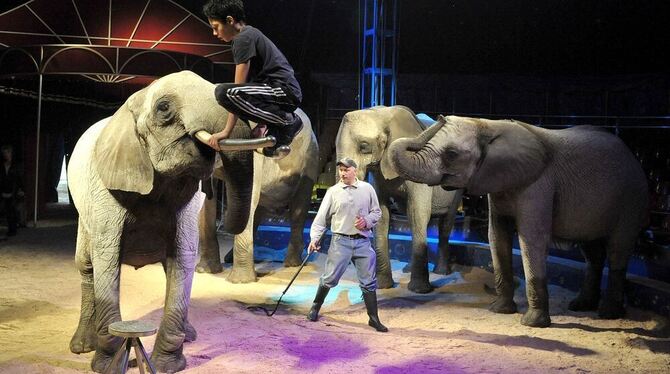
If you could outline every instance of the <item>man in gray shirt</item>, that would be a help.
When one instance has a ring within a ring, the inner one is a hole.
[[[371,231],[381,217],[381,212],[376,194],[371,185],[356,178],[356,164],[351,158],[343,158],[337,162],[340,182],[329,188],[326,193],[311,227],[310,236],[309,252],[318,251],[320,247],[319,242],[326,229],[327,221],[331,223],[332,238],[325,267],[308,319],[317,322],[319,311],[330,289],[336,286],[350,262],[354,262],[369,318],[368,324],[381,333],[389,330],[379,321],[376,292],[376,254],[370,243]]]

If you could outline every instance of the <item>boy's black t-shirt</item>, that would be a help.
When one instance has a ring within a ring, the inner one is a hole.
[[[265,36],[261,31],[249,25],[245,25],[237,36],[232,40],[232,51],[234,63],[237,64],[244,63],[251,60],[249,82],[258,83],[264,83],[273,86],[279,86],[287,88],[295,96],[298,101],[302,101],[302,95],[300,87],[294,75],[294,70],[288,62],[286,58],[270,39]]]

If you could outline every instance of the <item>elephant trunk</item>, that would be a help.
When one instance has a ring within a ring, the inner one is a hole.
[[[225,172],[223,180],[225,188],[227,207],[223,218],[224,230],[233,234],[239,234],[245,229],[249,216],[250,212],[253,178],[253,151],[228,151],[220,153]],[[251,135],[249,127],[245,125],[239,125],[234,128],[231,138],[250,138]]]
[[[402,138],[395,141],[389,146],[389,155],[392,165],[397,173],[403,178],[411,181],[433,185],[439,185],[442,179],[441,168],[441,161],[437,151],[427,142],[443,127],[445,122],[442,119],[414,138]]]

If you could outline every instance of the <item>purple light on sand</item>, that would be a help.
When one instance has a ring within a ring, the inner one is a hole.
[[[341,361],[351,361],[365,355],[369,349],[357,342],[338,335],[313,332],[308,340],[302,341],[294,337],[285,337],[281,339],[281,344],[285,352],[300,359],[296,366],[303,369],[313,369],[330,362]]]

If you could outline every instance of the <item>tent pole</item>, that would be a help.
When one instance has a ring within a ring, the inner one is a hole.
[[[40,145],[41,121],[42,89],[43,91],[43,76],[40,72],[39,77],[38,104],[37,109],[37,124],[36,147],[35,176],[34,191],[34,206],[33,227],[37,227],[38,203],[38,196],[39,174],[39,167]]]

